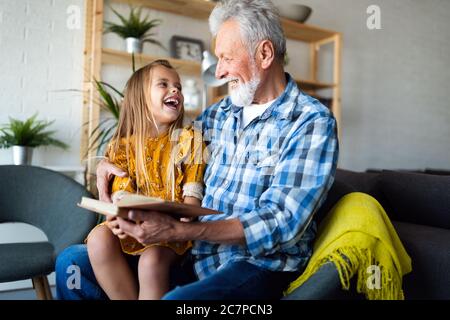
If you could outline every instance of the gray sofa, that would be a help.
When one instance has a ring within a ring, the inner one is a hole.
[[[332,207],[343,195],[355,191],[367,193],[376,198],[384,208],[393,223],[401,240],[412,260],[413,271],[403,278],[403,287],[406,299],[450,299],[450,176],[394,171],[369,172],[365,173],[342,170],[337,169],[335,182],[329,193],[327,199],[321,208],[316,214],[316,218],[319,223]],[[305,283],[285,299],[361,299],[365,298],[353,290],[347,291],[342,290],[337,272],[333,264],[329,263],[323,266]]]

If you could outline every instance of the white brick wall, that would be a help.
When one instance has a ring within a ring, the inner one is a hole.
[[[57,131],[56,137],[70,145],[70,150],[64,151],[51,147],[38,148],[34,151],[33,164],[38,165],[79,165],[80,131],[82,110],[81,105],[82,100],[81,93],[67,92],[61,92],[57,90],[76,89],[80,90],[82,86],[83,59],[82,52],[84,44],[83,17],[81,16],[81,29],[75,30],[68,30],[66,23],[68,17],[67,10],[68,6],[73,5],[79,6],[82,15],[84,0],[0,0],[0,59],[1,63],[0,80],[0,123],[7,123],[8,116],[24,119],[38,111],[41,119],[56,120],[52,128]],[[10,150],[0,149],[0,164],[8,164],[12,162]]]

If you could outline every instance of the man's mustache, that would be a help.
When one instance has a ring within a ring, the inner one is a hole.
[[[232,81],[240,82],[239,81],[239,79],[237,78],[227,77],[229,78],[225,78],[225,81],[228,83]]]

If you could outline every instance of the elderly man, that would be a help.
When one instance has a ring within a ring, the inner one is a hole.
[[[224,214],[201,217],[198,222],[182,223],[164,214],[135,211],[129,212],[129,219],[142,221],[137,224],[119,218],[114,234],[126,234],[145,244],[163,241],[179,241],[192,240],[194,244],[190,256],[183,261],[182,268],[173,272],[172,284],[178,286],[166,295],[164,299],[213,299],[242,298],[257,299],[280,298],[284,289],[304,268],[310,256],[315,230],[313,216],[325,197],[332,183],[337,161],[338,149],[335,120],[327,109],[316,100],[300,91],[291,76],[284,72],[283,63],[286,50],[286,42],[278,15],[272,3],[267,0],[230,0],[219,3],[212,12],[209,20],[211,30],[216,39],[215,53],[219,60],[216,72],[216,78],[226,78],[229,82],[230,96],[207,109],[198,119],[212,154],[205,173],[205,193],[202,206],[218,210]],[[86,248],[82,245],[67,248],[57,259],[57,288],[60,298],[101,298],[105,296],[97,284],[87,257]],[[108,178],[124,173],[104,161],[98,168],[98,187],[102,199],[108,199]],[[81,288],[68,288],[67,284],[71,275],[66,271],[73,264],[81,269]]]

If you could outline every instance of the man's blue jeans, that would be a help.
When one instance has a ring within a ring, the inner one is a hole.
[[[222,268],[214,274],[201,280],[197,279],[193,270],[192,260],[187,257],[182,263],[175,265],[171,271],[171,285],[174,289],[165,295],[162,299],[171,300],[212,300],[235,299],[281,299],[283,291],[288,285],[292,281],[298,276],[300,272],[275,272],[260,268],[244,261],[231,263]],[[89,261],[86,245],[75,245],[65,249],[58,257],[56,263],[56,277],[57,295],[59,299],[71,300],[84,299],[108,299],[98,284]],[[130,255],[130,263],[133,267],[137,266],[137,258]]]

